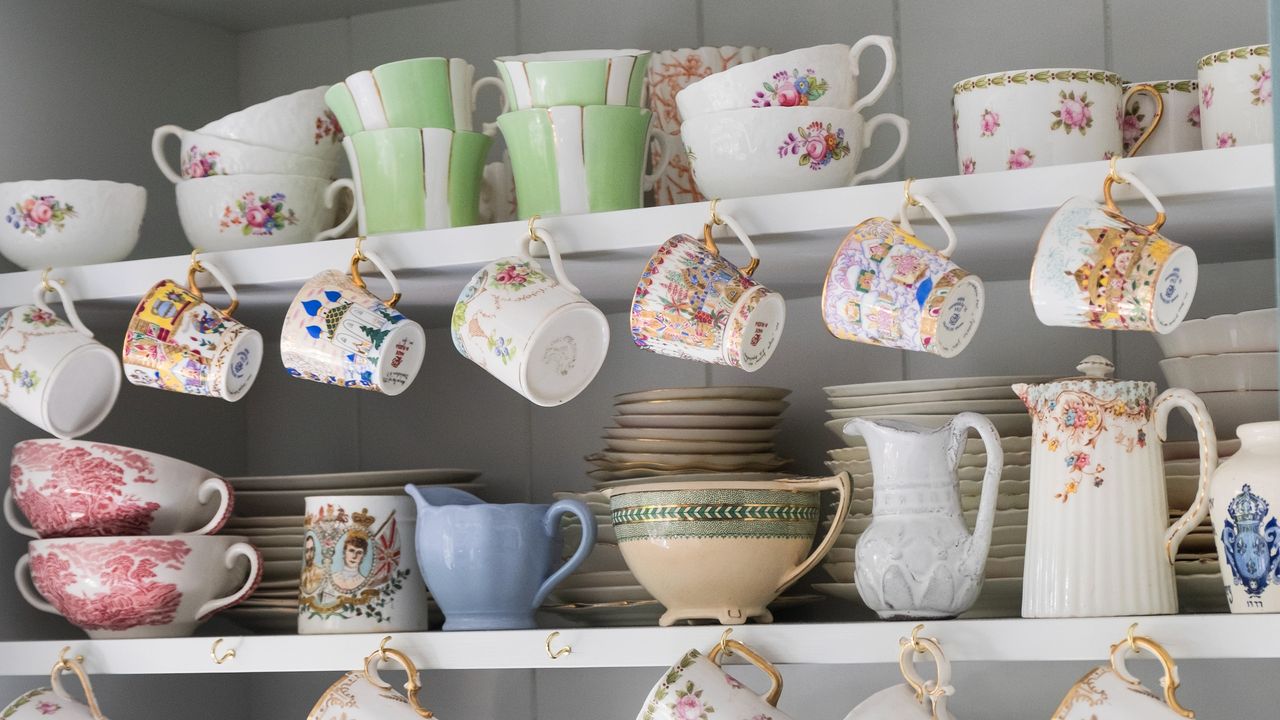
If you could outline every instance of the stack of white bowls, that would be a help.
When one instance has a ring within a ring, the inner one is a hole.
[[[908,122],[900,116],[886,113],[864,120],[862,110],[884,95],[897,65],[891,37],[870,35],[852,45],[832,44],[805,48],[735,66],[692,83],[675,95],[682,123],[680,132],[698,189],[704,196],[726,198],[793,192],[848,186],[880,177],[902,158],[908,139]],[[868,146],[877,127],[887,124],[897,127],[897,148],[887,160],[873,169],[856,172],[862,152]],[[858,96],[859,59],[864,49],[879,47],[887,58],[883,75],[866,95]]]
[[[1280,417],[1280,363],[1278,352],[1277,325],[1280,318],[1275,307],[1195,320],[1187,320],[1169,334],[1155,336],[1166,358],[1159,363],[1169,386],[1185,388],[1197,394],[1206,405],[1220,440],[1236,438],[1236,427],[1245,423],[1274,420]]]
[[[335,227],[338,165],[342,151],[342,129],[324,103],[325,86],[288,94],[245,108],[192,131],[170,124],[154,130],[152,146],[153,156],[161,172],[176,185],[178,209],[183,229],[193,247],[213,251],[296,243],[341,236],[354,221],[354,212],[344,213],[342,222]],[[164,156],[164,141],[172,134],[181,140],[178,170]]]
[[[623,394],[615,397],[615,426],[604,429],[604,450],[584,458],[596,468],[588,472],[599,490],[630,479],[698,473],[729,472],[776,472],[791,462],[777,455],[774,444],[783,411],[789,406],[784,398],[790,393],[789,389],[752,386],[723,386],[719,387],[664,388]]]

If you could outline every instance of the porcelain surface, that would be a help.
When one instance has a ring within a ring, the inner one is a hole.
[[[137,244],[147,200],[146,190],[138,185],[96,180],[30,180],[0,183],[0,209],[4,222],[0,224],[0,254],[13,263],[27,270],[116,262],[127,258]]]
[[[180,182],[175,187],[180,222],[189,243],[202,251],[223,251],[299,243],[341,237],[356,221],[355,209],[335,225],[336,210],[329,189],[334,183],[322,178],[294,175],[264,174],[241,174],[212,176]]]
[[[321,86],[277,97],[248,107],[206,124],[196,132],[274,149],[319,158],[325,161],[335,161],[339,155],[342,130],[333,114],[325,106],[324,97],[327,87]]]
[[[1209,503],[1222,579],[1231,613],[1280,613],[1280,478],[1275,470],[1280,466],[1280,421],[1271,421],[1240,426],[1241,449],[1225,461],[1214,471],[1209,490]]]
[[[1221,148],[1273,142],[1270,45],[1260,45],[1226,50],[1205,56],[1197,64],[1198,74],[1201,148],[1206,149]]]
[[[174,183],[216,175],[253,174],[279,174],[302,175],[331,180],[338,178],[338,163],[336,158],[331,160],[282,151],[191,131],[175,125],[164,125],[153,132],[152,154],[158,168],[165,177]],[[165,156],[164,143],[170,135],[179,139],[179,162],[176,170]]]

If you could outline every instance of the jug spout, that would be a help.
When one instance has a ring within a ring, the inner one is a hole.
[[[1029,411],[1032,410],[1031,403],[1029,399],[1028,392],[1030,385],[1026,383],[1016,383],[1011,386],[1013,391],[1018,397],[1027,407]]]
[[[483,500],[469,493],[455,488],[424,486],[405,484],[405,493],[414,500],[420,517],[428,510],[447,505],[465,505],[484,504]]]

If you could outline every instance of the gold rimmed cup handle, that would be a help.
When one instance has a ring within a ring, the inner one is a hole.
[[[1122,115],[1127,110],[1130,99],[1136,94],[1148,94],[1154,99],[1155,109],[1151,122],[1125,154],[1127,158],[1135,155],[1154,132],[1162,119],[1164,108],[1163,98],[1159,92],[1153,85],[1144,83],[1131,86],[1124,94],[1122,98]]]
[[[218,266],[207,260],[202,260],[199,256],[199,249],[195,249],[192,253],[187,275],[187,291],[197,298],[203,300],[203,293],[197,283],[197,274],[204,272],[210,274],[227,293],[230,299],[229,306],[219,311],[224,315],[230,318],[239,305],[238,295],[234,286]]]
[[[74,674],[78,679],[84,692],[91,716],[96,720],[106,720],[100,710],[88,675],[82,666],[83,658],[79,656],[71,658],[65,657],[70,647],[64,647],[60,653],[58,662],[54,666],[50,675],[51,686],[55,694],[62,699],[69,702],[76,702],[67,692],[62,683],[62,676],[67,673]]]
[[[777,668],[757,652],[742,642],[732,639],[722,637],[721,641],[707,653],[707,659],[720,667],[722,654],[727,654],[731,651],[744,657],[753,665],[766,673],[770,680],[771,686],[768,692],[760,697],[768,704],[775,707],[780,698],[783,686],[783,679]]]
[[[713,236],[714,225],[722,224],[727,225],[747,250],[751,259],[745,268],[740,268],[739,272],[746,277],[751,277],[760,264],[760,256],[753,242],[737,220],[727,213],[719,212],[713,207],[712,211],[713,219],[703,225],[703,239],[706,249],[713,255],[718,257],[720,253],[718,246]]]
[[[366,657],[364,665],[364,676],[368,682],[383,690],[393,690],[392,686],[386,682],[378,675],[376,667],[378,663],[390,660],[400,665],[407,674],[407,680],[404,687],[407,693],[407,699],[414,712],[423,718],[434,718],[433,713],[422,706],[419,699],[422,688],[417,667],[406,654],[393,648],[386,647],[386,638],[379,648]]]
[[[350,262],[349,274],[353,284],[363,290],[368,290],[359,268],[360,263],[366,261],[372,263],[391,286],[392,294],[388,300],[384,301],[388,308],[394,309],[402,297],[401,288],[397,278],[387,265],[377,253],[363,248],[364,237],[357,238],[356,247]]]
[[[1152,653],[1160,664],[1164,674],[1160,682],[1164,692],[1164,699],[1170,710],[1185,718],[1195,718],[1195,713],[1180,705],[1175,694],[1180,684],[1176,662],[1164,647],[1150,637],[1132,635],[1134,628],[1131,627],[1129,637],[1111,646],[1110,662],[1113,670],[1121,680],[1131,685],[1138,686],[1141,682],[1129,673],[1125,664],[1125,658],[1128,653],[1138,654],[1142,649]]]

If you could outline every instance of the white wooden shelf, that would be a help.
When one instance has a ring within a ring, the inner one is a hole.
[[[1274,171],[1270,144],[1127,159],[1120,166],[1139,175],[1165,203],[1170,214],[1165,234],[1196,249],[1202,263],[1273,257]],[[956,227],[960,243],[955,259],[963,266],[989,280],[1027,277],[1042,227],[1052,212],[1071,195],[1098,194],[1108,167],[1106,161],[1016,171],[917,180],[912,190],[928,195]],[[892,183],[723,201],[722,210],[733,214],[760,245],[763,261],[757,278],[786,297],[817,296],[832,253],[849,228],[869,217],[896,213],[903,184]],[[587,296],[609,311],[625,307],[649,253],[668,237],[681,232],[698,233],[709,214],[706,203],[541,219],[538,225],[552,232],[569,258],[568,271]],[[406,305],[447,313],[465,282],[480,264],[511,253],[526,228],[524,221],[374,237],[368,241],[403,278]],[[354,243],[348,239],[209,254],[232,277],[247,304],[285,305],[306,279],[328,267],[346,268]],[[59,269],[77,299],[133,304],[159,278],[183,278],[189,259],[186,255]],[[40,272],[0,274],[0,308],[28,302]],[[735,243],[724,243],[729,257],[745,257]],[[1149,217],[1149,210],[1133,203],[1134,218]],[[921,231],[927,240],[941,235],[926,227]],[[1121,187],[1120,199],[1133,197],[1131,189]]]
[[[963,620],[926,623],[925,634],[938,638],[952,661],[1102,661],[1110,644],[1123,638],[1131,622],[1139,623],[1138,633],[1158,639],[1178,660],[1232,658],[1280,658],[1280,647],[1273,643],[1241,642],[1241,638],[1280,637],[1280,615],[1238,615],[1221,614],[1112,618]],[[382,635],[226,636],[219,650],[236,649],[236,657],[219,666],[211,657],[212,637],[140,640],[0,642],[0,676],[46,674],[63,646],[85,657],[87,669],[94,674],[337,672],[352,669],[381,643]],[[553,647],[572,646],[572,652],[555,660],[545,650],[550,629],[496,632],[433,632],[394,635],[390,646],[406,651],[422,669],[459,669],[661,667],[669,664],[690,648],[709,649],[721,638],[722,626],[698,627],[561,629]],[[750,625],[733,629],[733,637],[751,645],[777,664],[859,664],[896,662],[898,639],[910,633],[912,622]]]

